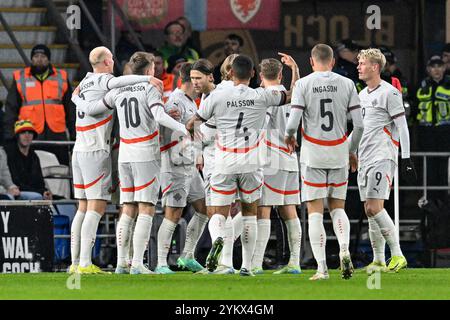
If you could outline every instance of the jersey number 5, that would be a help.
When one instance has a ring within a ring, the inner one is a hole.
[[[330,111],[326,111],[325,106],[328,103],[332,103],[332,99],[321,99],[320,102],[320,114],[322,118],[328,117],[329,123],[328,127],[324,124],[321,125],[322,130],[326,131],[327,132],[331,131],[333,128],[334,120],[333,113]]]
[[[137,128],[140,124],[141,122],[139,114],[138,103],[137,98],[133,97],[129,99],[124,98],[120,106],[124,108],[126,128],[133,127],[133,128]],[[135,113],[135,116],[132,114]]]

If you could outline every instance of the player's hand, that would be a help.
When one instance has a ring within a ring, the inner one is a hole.
[[[9,188],[8,189],[8,193],[13,196],[16,197],[14,196],[18,196],[20,195],[20,191],[18,187],[14,185]]]
[[[163,87],[163,82],[159,79],[153,76],[150,76],[149,79],[149,83],[156,87],[157,90],[163,95],[164,92]]]
[[[72,97],[74,96],[78,96],[80,92],[80,88],[79,85],[73,90]]]
[[[204,162],[203,155],[201,154],[199,155],[198,156],[196,160],[196,168],[200,171],[202,171],[204,167]]]
[[[402,177],[404,177],[409,183],[413,183],[417,181],[417,174],[413,163],[411,159],[412,158],[401,159],[401,171]]]
[[[49,191],[45,191],[43,194],[43,199],[46,200],[50,200],[54,199],[52,197],[52,193]]]
[[[358,168],[358,160],[357,155],[353,153],[349,153],[349,157],[350,169],[352,173],[356,172]]]
[[[180,111],[175,109],[172,109],[168,111],[168,115],[174,119],[175,120],[179,121],[181,119],[181,115]]]
[[[285,140],[284,138],[285,144],[287,145],[290,154],[295,151],[296,147],[298,147],[298,144],[296,139],[295,136],[285,136]]]
[[[294,69],[298,69],[298,67],[294,59],[289,55],[284,53],[278,52],[278,53],[281,57],[281,62],[288,66],[289,68]]]

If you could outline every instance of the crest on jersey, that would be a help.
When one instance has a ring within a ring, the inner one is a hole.
[[[230,5],[233,13],[236,17],[238,19],[243,23],[246,23],[250,21],[258,12],[259,11],[262,0],[230,0]]]
[[[150,24],[156,24],[165,19],[168,13],[168,0],[130,0],[125,2],[125,13],[131,21],[137,22],[143,25]]]

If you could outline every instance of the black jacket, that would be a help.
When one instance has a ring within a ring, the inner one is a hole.
[[[20,151],[16,142],[14,141],[7,145],[5,149],[7,156],[7,160],[13,182],[18,186],[21,191],[33,191],[42,194],[46,191],[45,184],[42,172],[39,158],[31,147],[27,156],[23,155]]]
[[[16,82],[14,79],[8,93],[5,108],[5,112],[3,121],[4,129],[4,137],[5,141],[10,141],[14,139],[14,124],[18,119],[19,111],[22,105],[22,99],[18,91]],[[64,106],[66,119],[66,126],[69,131],[71,140],[75,140],[75,136],[76,106],[71,102],[72,89],[68,78],[68,89],[63,97],[62,102]],[[65,133],[53,133],[46,124],[43,133],[38,136],[37,140],[52,140],[63,141],[67,140]],[[49,76],[55,73],[52,64],[50,64]]]

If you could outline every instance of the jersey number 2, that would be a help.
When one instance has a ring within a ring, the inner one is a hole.
[[[141,121],[140,119],[138,106],[138,102],[136,98],[133,97],[129,99],[124,98],[120,106],[124,108],[126,129],[127,128],[131,127],[136,128],[140,125]],[[132,114],[135,113],[135,115]]]
[[[326,111],[325,108],[325,104],[330,103],[332,103],[332,99],[321,99],[320,102],[320,114],[322,118],[328,117],[329,123],[328,127],[324,124],[321,125],[322,130],[323,130],[327,132],[331,131],[333,128],[334,120],[333,113],[330,111]]]

